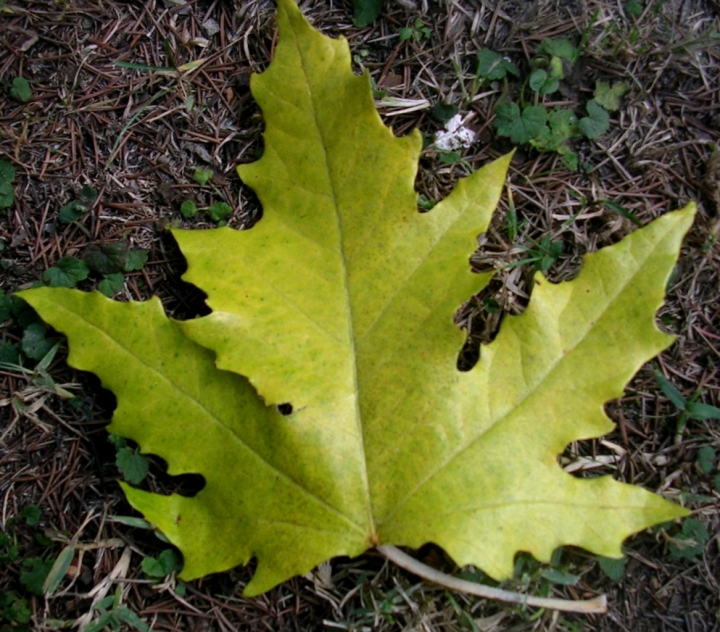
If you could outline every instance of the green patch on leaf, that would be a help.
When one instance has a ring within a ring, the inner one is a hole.
[[[588,116],[581,118],[579,122],[579,129],[584,136],[591,140],[596,140],[609,129],[609,113],[594,100],[590,100],[586,106]]]

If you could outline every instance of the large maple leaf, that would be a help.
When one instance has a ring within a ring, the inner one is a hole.
[[[110,430],[139,442],[143,451],[166,459],[170,474],[200,473],[207,484],[195,497],[162,496],[123,486],[129,500],[185,554],[181,577],[188,580],[258,558],[258,568],[246,592],[257,594],[336,555],[356,555],[380,543],[416,547],[433,540],[461,564],[473,563],[498,580],[511,576],[514,554],[522,549],[547,562],[558,545],[573,544],[604,556],[619,557],[621,541],[633,532],[687,513],[651,492],[604,477],[582,481],[562,471],[556,457],[573,440],[602,436],[614,427],[603,411],[604,403],[619,396],[636,370],[673,341],[653,323],[683,236],[693,220],[693,207],[670,213],[613,246],[586,256],[578,278],[555,286],[539,277],[528,308],[521,316],[508,318],[473,370],[458,372],[455,362],[464,337],[451,320],[456,307],[487,284],[491,275],[470,274],[467,259],[496,206],[509,162],[507,155],[459,182],[453,193],[428,214],[418,214],[413,184],[421,143],[419,133],[396,139],[373,108],[368,75],[353,75],[346,41],[325,38],[310,27],[291,0],[279,0],[276,56],[266,73],[252,78],[252,89],[266,119],[264,158],[239,169],[241,178],[257,192],[265,217],[251,230],[174,231],[190,266],[185,278],[207,292],[211,315],[182,323],[167,319],[158,300],[123,304],[73,290],[37,289],[21,293],[46,321],[69,337],[71,366],[96,373],[119,400]],[[292,413],[282,416],[275,406],[289,403]]]

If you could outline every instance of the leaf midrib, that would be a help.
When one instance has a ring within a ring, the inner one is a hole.
[[[310,99],[312,114],[320,144],[321,152],[330,191],[340,248],[339,253],[343,279],[343,293],[348,321],[348,339],[350,346],[354,398],[355,417],[361,453],[362,472],[361,473],[367,505],[367,511],[369,532],[367,535],[370,542],[376,542],[377,538],[370,491],[364,431],[359,400],[359,383],[357,367],[357,352],[354,328],[352,303],[349,288],[349,277],[346,260],[342,221],[339,211],[338,196],[333,175],[328,156],[324,133],[318,117],[318,110],[315,104],[315,95],[312,89],[306,65],[295,30],[291,28],[298,56]],[[334,61],[337,55],[335,46],[331,46]]]

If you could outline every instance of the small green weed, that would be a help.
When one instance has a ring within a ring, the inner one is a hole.
[[[370,25],[380,14],[383,4],[383,0],[353,0],[353,6],[354,10],[353,19],[354,26],[361,28]]]
[[[201,167],[197,167],[194,172],[192,178],[193,180],[202,186],[206,185],[212,178],[214,174],[213,170],[208,168]]]
[[[551,235],[547,234],[542,237],[541,242],[536,242],[532,239],[528,240],[533,244],[532,248],[527,249],[529,256],[519,261],[510,263],[507,267],[510,269],[531,263],[536,271],[546,273],[557,260],[563,252],[563,242],[559,240],[556,241],[552,239]]]
[[[224,202],[215,202],[207,208],[207,212],[211,219],[216,222],[224,222],[231,213],[233,209],[230,205]]]
[[[67,256],[61,258],[56,265],[46,270],[42,275],[42,279],[45,284],[51,287],[60,287],[73,288],[80,282],[86,279],[90,273],[90,269],[84,261],[71,256]]]
[[[676,439],[680,438],[687,424],[687,419],[698,420],[703,420],[720,419],[720,408],[697,401],[700,395],[698,390],[687,400],[678,389],[657,369],[655,375],[656,380],[662,391],[671,403],[673,403],[680,412],[676,427]]]
[[[142,561],[142,569],[148,577],[156,579],[161,579],[169,575],[174,572],[181,570],[182,566],[182,562],[180,557],[174,549],[164,549],[157,557],[147,556]]]
[[[12,98],[22,103],[27,103],[32,97],[32,90],[29,82],[24,77],[19,76],[13,79],[9,93]]]
[[[709,539],[709,533],[702,523],[696,519],[692,518],[686,518],[682,524],[681,530],[671,537],[666,535],[669,545],[669,552],[672,557],[692,560],[702,555],[705,545]]]
[[[429,39],[432,33],[430,29],[424,24],[420,18],[416,18],[413,22],[412,26],[404,27],[399,31],[399,37],[401,41],[407,41],[418,42],[424,39]]]
[[[141,483],[147,475],[149,470],[149,460],[136,449],[129,448],[125,439],[114,434],[110,434],[108,438],[115,446],[117,451],[115,463],[126,481],[134,485]]]
[[[204,209],[212,221],[216,222],[220,226],[226,226],[226,220],[233,211],[233,207],[224,201],[216,201]],[[214,174],[212,169],[204,167],[196,167],[193,173],[192,179],[197,183],[203,186],[209,185],[218,196],[222,196],[221,191],[214,185],[212,181]],[[184,200],[180,207],[180,213],[184,219],[192,219],[197,215],[198,209],[196,203],[192,200]]]
[[[198,210],[196,204],[191,200],[186,200],[181,203],[180,212],[184,219],[191,219],[197,215]]]
[[[43,596],[43,586],[54,562],[45,560],[40,557],[32,557],[23,560],[22,565],[26,570],[22,571],[20,575],[20,583],[31,593],[37,596]]]
[[[709,474],[713,471],[716,458],[716,452],[711,446],[703,446],[698,450],[697,457],[697,463],[702,473]]]
[[[66,287],[71,288],[95,274],[101,277],[97,289],[110,298],[122,290],[124,283],[124,273],[141,270],[148,260],[148,250],[130,248],[127,242],[113,242],[102,246],[90,245],[81,258],[70,256],[63,257],[55,265],[44,272],[42,278],[42,283],[51,287]],[[65,220],[77,223],[79,216],[75,213],[84,213],[87,208],[81,195],[81,199],[64,207]],[[64,214],[62,208],[59,214]]]
[[[94,610],[99,616],[84,628],[84,632],[101,632],[107,628],[115,631],[123,629],[127,629],[126,626],[141,632],[149,632],[150,628],[138,615],[125,606],[121,605],[122,591],[120,586],[118,586],[114,595],[110,595],[101,600],[95,607]]]
[[[7,629],[16,632],[29,632],[30,628],[26,624],[30,622],[32,612],[29,607],[26,599],[18,597],[16,594],[0,589],[0,623],[8,624]],[[2,629],[5,630],[6,626],[2,625]]]
[[[15,179],[16,175],[15,169],[13,165],[6,161],[0,159],[0,209],[9,208],[13,204],[15,197],[14,187],[11,185]]]
[[[605,575],[612,581],[617,581],[624,577],[627,560],[626,556],[620,559],[609,558],[601,556],[597,556],[597,560],[600,568]]]
[[[64,224],[77,223],[88,210],[92,207],[98,196],[98,192],[95,188],[88,186],[83,186],[80,191],[76,199],[62,206],[58,212],[58,221]]]
[[[557,92],[579,58],[581,46],[575,46],[568,38],[546,39],[539,46],[536,56],[532,59],[530,72],[523,81],[517,102],[501,96],[495,106],[496,116],[494,126],[499,136],[506,137],[513,143],[519,145],[528,144],[543,153],[554,152],[560,155],[565,166],[575,172],[578,168],[578,157],[572,146],[572,141],[582,137],[597,141],[610,127],[609,112],[619,109],[622,96],[629,89],[626,82],[609,83],[598,81],[593,99],[584,104],[585,116],[578,118],[573,108],[563,107],[548,108],[544,102],[545,98]],[[473,96],[479,87],[501,79],[504,84],[502,95],[508,95],[508,76],[522,77],[516,66],[494,51],[483,49],[478,54],[477,82],[473,89]],[[527,100],[527,89],[532,98]]]

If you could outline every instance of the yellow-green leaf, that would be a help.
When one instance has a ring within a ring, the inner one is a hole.
[[[644,490],[603,478],[582,481],[562,471],[556,458],[570,441],[600,436],[613,428],[603,411],[604,403],[619,396],[635,370],[673,341],[653,323],[683,236],[693,220],[694,207],[666,215],[612,247],[586,257],[581,274],[572,282],[552,286],[539,275],[527,312],[505,320],[500,333],[470,372],[458,372],[456,362],[464,337],[451,320],[456,307],[488,283],[489,275],[471,275],[467,260],[499,199],[510,157],[502,157],[460,182],[452,194],[427,214],[418,214],[413,183],[421,144],[419,134],[396,139],[373,109],[368,75],[353,75],[346,41],[325,38],[310,27],[291,0],[279,0],[277,55],[264,75],[253,77],[252,90],[267,119],[263,159],[240,168],[241,178],[255,189],[264,207],[264,217],[252,230],[173,231],[189,263],[186,279],[206,291],[212,315],[179,324],[164,317],[159,302],[121,304],[71,290],[36,289],[21,293],[52,326],[68,334],[73,366],[95,372],[119,400],[111,431],[137,441],[143,452],[158,454],[168,462],[171,474],[196,472],[207,482],[197,497],[159,496],[123,486],[131,503],[182,550],[185,560],[181,578],[187,580],[257,558],[258,570],[246,592],[254,595],[335,555],[356,555],[376,544],[419,546],[431,540],[444,547],[458,563],[474,563],[498,580],[510,576],[515,552],[527,551],[546,561],[557,546],[575,544],[605,557],[619,557],[621,540],[639,529],[686,514],[684,510]]]

